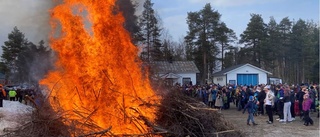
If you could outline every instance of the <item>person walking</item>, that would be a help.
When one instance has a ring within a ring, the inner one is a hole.
[[[312,102],[312,101],[309,96],[309,94],[305,94],[303,97],[304,100],[303,101],[302,108],[303,106],[304,121],[304,125],[307,126],[308,126],[310,122],[311,125],[313,125],[313,121],[310,117],[309,114]]]
[[[270,92],[270,88],[269,86],[265,86],[264,89],[264,90],[266,93],[266,97],[264,101],[264,102],[266,106],[266,111],[268,115],[269,118],[267,122],[268,124],[272,124],[273,122],[273,115],[272,110],[273,112],[272,107],[273,103],[274,105],[274,96],[272,92],[271,90]]]
[[[6,97],[6,93],[4,89],[3,90],[3,85],[0,84],[0,107],[3,107],[3,99],[7,98]]]
[[[243,112],[244,115],[245,112],[247,108],[248,110],[248,112],[247,125],[251,126],[250,125],[250,121],[251,121],[253,125],[259,125],[255,123],[253,114],[254,112],[254,108],[255,106],[253,96],[250,96],[249,99],[248,103],[245,105]]]

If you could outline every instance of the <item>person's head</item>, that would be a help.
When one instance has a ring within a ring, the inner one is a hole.
[[[303,97],[303,99],[308,99],[309,98],[309,94],[305,94]]]
[[[266,86],[262,89],[266,92],[268,92],[269,91],[269,87],[267,86]]]
[[[281,86],[279,85],[277,85],[276,88],[276,90],[280,90]]]
[[[249,101],[253,101],[253,96],[250,96],[249,99]]]

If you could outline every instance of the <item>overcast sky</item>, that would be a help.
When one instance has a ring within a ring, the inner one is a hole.
[[[277,22],[286,17],[297,20],[300,18],[304,20],[312,20],[319,23],[319,0],[151,0],[154,4],[154,8],[159,14],[162,20],[164,27],[169,30],[169,32],[176,41],[186,35],[187,29],[186,19],[187,17],[187,13],[202,10],[206,3],[211,3],[211,6],[221,14],[221,21],[225,22],[229,28],[233,29],[238,36],[245,30],[250,18],[251,13],[261,14],[265,23],[268,23],[271,16],[275,18]],[[3,42],[7,40],[7,36],[12,30],[14,26],[17,26],[25,35],[28,40],[34,43],[38,43],[41,40],[46,40],[49,32],[50,32],[50,26],[48,25],[49,13],[48,11],[52,5],[51,0],[0,0],[0,45],[3,45]],[[140,2],[141,6],[144,2]],[[2,50],[0,47],[0,54]]]

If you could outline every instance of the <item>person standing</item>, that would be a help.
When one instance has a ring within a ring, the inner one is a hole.
[[[9,94],[10,101],[15,101],[16,95],[17,95],[16,91],[12,88],[12,90],[11,88],[8,94]]]
[[[302,105],[304,98],[303,100],[304,93],[305,95],[306,88],[304,87],[302,87],[300,91],[298,88],[298,92],[296,96],[296,99],[299,103],[299,109],[300,113],[299,114],[301,119],[303,115]]]
[[[274,102],[273,99],[274,101],[274,96],[272,92],[270,91],[270,87],[266,86],[265,85],[264,89],[266,93],[266,97],[264,101],[264,102],[266,106],[266,111],[268,115],[269,119],[267,122],[268,124],[272,124],[273,123],[273,119],[272,106]]]
[[[4,89],[3,90],[3,85],[0,84],[0,107],[3,107],[3,99],[7,98],[6,97],[6,93]]]
[[[313,125],[313,121],[310,117],[309,114],[312,102],[312,101],[309,96],[309,94],[305,94],[303,97],[304,100],[303,101],[302,108],[303,106],[304,121],[305,121],[304,124],[306,126],[310,125],[309,124],[309,122],[312,126]]]
[[[277,92],[278,90],[277,99],[278,97],[277,105],[279,118],[276,120],[279,120],[279,122],[284,122],[284,113],[283,115],[284,109],[283,111],[284,107],[284,92],[283,88],[279,85],[277,85],[276,88]]]
[[[217,96],[215,104],[216,107],[219,108],[219,111],[220,113],[223,106],[223,94],[221,90],[219,90],[217,94]]]
[[[292,89],[290,91],[290,97],[291,105],[290,110],[292,118],[292,120],[295,120],[295,99],[296,101],[295,97],[294,86],[292,86]]]
[[[261,92],[259,93],[257,98],[259,102],[259,110],[261,115],[264,115],[264,99],[266,98],[266,94],[265,90],[261,90],[263,91],[259,91]]]
[[[284,100],[283,98],[284,102],[284,109],[283,107],[284,120],[281,122],[286,123],[287,121],[290,122],[292,121],[291,108],[290,110],[291,106],[290,93],[290,89],[289,87],[285,87],[284,92]]]

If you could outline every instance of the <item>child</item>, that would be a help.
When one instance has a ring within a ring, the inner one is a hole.
[[[253,96],[250,96],[249,99],[248,103],[246,104],[244,108],[243,113],[244,114],[246,109],[248,108],[248,112],[249,116],[248,114],[247,125],[251,126],[250,125],[250,123],[249,123],[251,119],[253,125],[257,125],[254,121],[253,115],[254,111],[255,104],[254,103]]]
[[[307,126],[309,125],[309,122],[312,126],[313,124],[313,120],[310,118],[309,113],[312,102],[313,101],[309,98],[309,94],[305,94],[303,97],[304,100],[303,101],[302,105],[304,117],[304,121],[305,119],[304,125]]]

